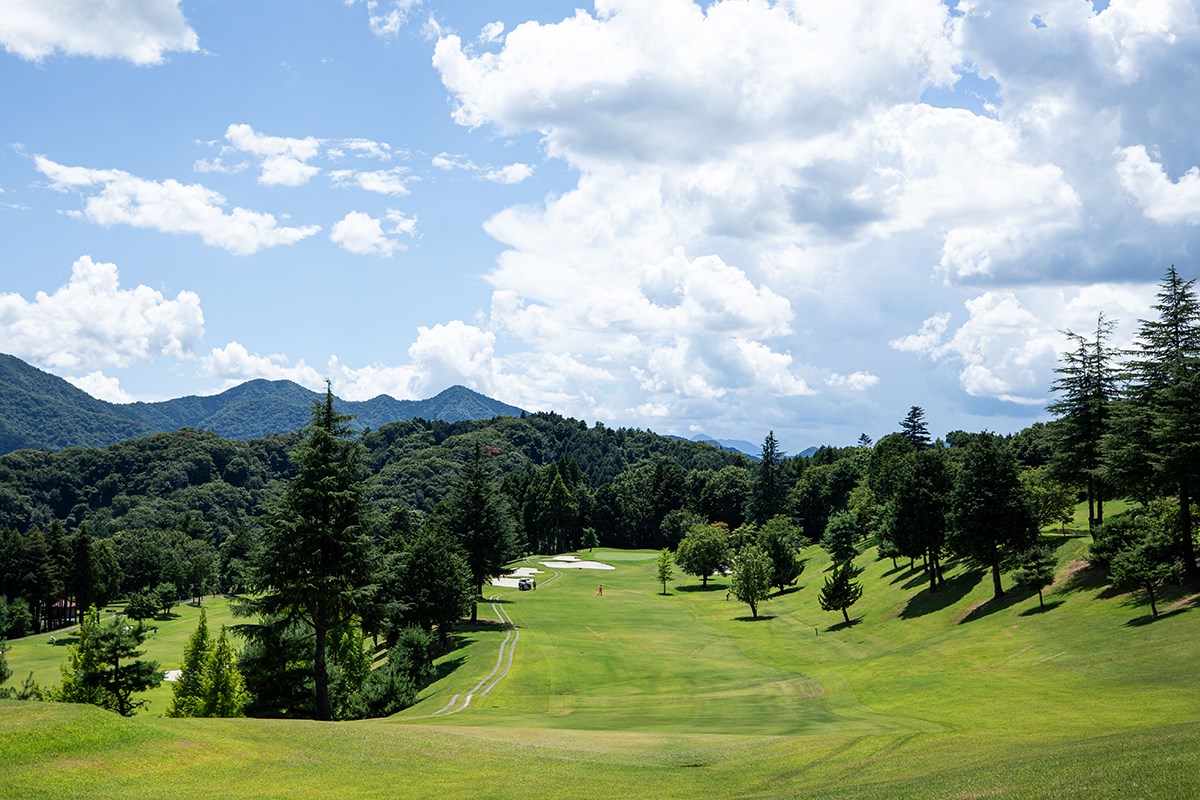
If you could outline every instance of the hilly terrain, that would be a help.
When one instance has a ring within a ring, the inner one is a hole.
[[[74,446],[102,447],[129,439],[188,428],[212,431],[226,438],[246,440],[298,430],[308,422],[310,405],[321,395],[289,381],[253,380],[212,396],[192,396],[152,403],[116,404],[98,400],[62,379],[38,369],[11,355],[0,356],[0,454],[22,449],[59,450]],[[453,386],[426,400],[397,400],[384,394],[366,401],[335,400],[336,407],[343,413],[354,415],[356,427],[375,429],[392,422],[417,418],[450,422],[520,415],[522,410],[460,386]]]
[[[598,795],[637,798],[1070,798],[1195,797],[1195,774],[1200,765],[1200,704],[1193,690],[1198,596],[1174,589],[1164,601],[1167,612],[1154,620],[1142,599],[1112,590],[1101,572],[1086,567],[1087,536],[1077,521],[1067,532],[1045,535],[1056,554],[1056,578],[1041,607],[1035,594],[1017,589],[996,604],[982,572],[961,561],[948,565],[947,587],[935,595],[926,590],[920,568],[876,559],[872,549],[858,557],[865,591],[849,626],[816,602],[830,560],[817,546],[804,551],[808,566],[798,584],[774,595],[756,620],[738,602],[724,600],[727,580],[678,577],[662,593],[653,552],[598,549],[578,555],[615,567],[609,570],[556,569],[535,556],[518,564],[541,570],[536,593],[497,586],[477,625],[461,625],[418,704],[391,718],[340,723],[260,719],[171,719],[160,716],[171,694],[166,684],[150,693],[151,707],[132,720],[90,707],[0,700],[0,798],[143,797],[248,798],[295,797],[593,798]],[[66,649],[34,637],[12,642],[12,671],[53,683]],[[198,610],[182,605],[146,649],[165,668],[176,668]],[[207,601],[210,624],[233,622],[222,599]]]

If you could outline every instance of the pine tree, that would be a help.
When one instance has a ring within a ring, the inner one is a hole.
[[[855,580],[862,570],[853,565],[852,561],[844,561],[836,564],[831,575],[826,576],[824,585],[819,594],[819,604],[824,611],[842,611],[846,624],[851,621],[847,610],[861,599],[863,591],[860,583]]]
[[[763,443],[761,457],[757,466],[750,504],[750,520],[757,524],[762,524],[772,517],[782,512],[786,493],[781,470],[783,454],[771,430]]]
[[[766,522],[758,532],[757,542],[772,563],[770,586],[777,587],[780,591],[794,583],[803,571],[805,566],[805,561],[799,557],[799,535],[789,518],[782,515],[776,515]]]
[[[859,535],[858,525],[854,515],[849,512],[842,511],[834,514],[830,517],[821,545],[830,554],[831,560],[835,563],[847,562],[859,554],[855,542]]]
[[[1055,576],[1056,560],[1053,552],[1049,547],[1041,546],[1035,546],[1021,553],[1016,559],[1017,567],[1013,574],[1013,581],[1017,584],[1037,591],[1039,599],[1039,607],[1045,608],[1043,590],[1052,584]]]
[[[212,647],[207,625],[206,612],[202,608],[197,627],[185,644],[180,674],[172,689],[172,699],[166,713],[170,717],[182,717],[203,716],[202,710],[204,701],[204,669]]]
[[[1026,549],[1036,541],[1037,529],[1024,489],[1017,474],[1016,462],[1006,442],[996,435],[984,432],[974,437],[964,449],[962,463],[955,480],[951,498],[950,523],[947,539],[952,551],[992,570],[994,597],[998,599],[1004,595],[1001,583],[1001,565],[1004,560]]]
[[[1159,313],[1156,320],[1140,320],[1139,333],[1128,364],[1128,402],[1121,404],[1121,414],[1114,439],[1124,439],[1124,447],[1113,456],[1113,470],[1124,479],[1126,485],[1147,487],[1176,494],[1180,508],[1176,541],[1185,572],[1193,579],[1200,577],[1194,546],[1191,506],[1200,486],[1200,305],[1193,288],[1194,281],[1183,281],[1173,266],[1165,274],[1154,309]]]
[[[932,440],[925,419],[925,412],[921,407],[913,405],[900,424],[902,435],[909,440],[916,449],[921,450],[931,446]]]
[[[471,608],[471,621],[477,621],[478,600],[482,597],[483,586],[492,578],[501,575],[508,561],[517,553],[516,536],[516,520],[506,498],[500,493],[485,468],[481,447],[477,446],[472,465],[465,478],[458,482],[448,497],[436,506],[429,523],[445,533],[456,537],[464,553],[471,575],[475,599]]]
[[[247,694],[243,678],[237,667],[236,658],[228,640],[226,629],[223,627],[219,636],[210,649],[204,665],[202,687],[203,702],[200,716],[209,717],[243,717]]]
[[[1112,404],[1117,394],[1114,362],[1115,352],[1109,344],[1116,323],[1100,314],[1091,340],[1070,331],[1064,332],[1073,348],[1062,354],[1053,388],[1062,398],[1046,408],[1058,417],[1051,428],[1055,443],[1051,464],[1052,471],[1067,480],[1082,482],[1086,487],[1089,515],[1089,530],[1093,535],[1097,526],[1103,523],[1103,511],[1105,462],[1102,444],[1111,426]]]
[[[127,620],[114,619],[107,623],[100,623],[98,611],[93,608],[87,612],[79,631],[79,637],[62,669],[63,685],[51,695],[53,699],[65,702],[91,703],[126,716],[132,716],[146,701],[133,701],[133,695],[159,685],[162,678],[158,663],[139,659],[144,652],[138,649],[145,639],[146,630],[142,623],[130,625]]]
[[[351,619],[371,600],[375,575],[373,547],[367,527],[367,514],[363,493],[362,444],[349,438],[348,417],[334,410],[332,390],[327,386],[326,396],[313,404],[312,419],[299,446],[291,453],[298,472],[286,487],[281,501],[269,514],[251,588],[257,595],[243,603],[245,610],[259,613],[265,620],[294,620],[311,626],[315,718],[328,721],[332,715],[327,644],[331,632]]]

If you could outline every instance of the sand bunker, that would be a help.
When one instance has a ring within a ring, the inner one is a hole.
[[[520,579],[536,575],[544,574],[543,571],[532,567],[519,567],[504,576],[491,579],[491,585],[513,588],[517,588]]]
[[[176,669],[174,670],[168,670],[164,672],[163,679],[164,681],[175,682],[179,680],[182,674],[182,670]]]
[[[581,560],[576,557],[559,557],[552,560],[540,562],[542,565],[552,569],[581,569],[604,570],[612,570],[616,568],[613,566],[599,562],[586,560]]]

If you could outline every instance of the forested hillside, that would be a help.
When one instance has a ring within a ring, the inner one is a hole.
[[[310,406],[322,396],[289,381],[253,380],[213,396],[192,396],[152,403],[113,404],[96,399],[62,379],[35,368],[12,356],[0,354],[0,417],[0,454],[20,449],[60,450],[72,446],[101,447],[136,437],[188,428],[212,431],[230,439],[250,439],[296,431],[307,424]],[[374,429],[395,421],[419,418],[452,422],[522,414],[523,410],[487,397],[462,386],[453,386],[426,400],[399,400],[383,395],[364,401],[334,400],[339,412],[354,415],[356,429]]]

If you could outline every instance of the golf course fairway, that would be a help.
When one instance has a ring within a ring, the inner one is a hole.
[[[854,625],[820,609],[816,598],[830,562],[819,548],[806,549],[807,567],[796,584],[760,606],[758,619],[726,593],[727,579],[675,575],[665,595],[655,579],[656,552],[598,549],[577,555],[613,566],[613,570],[551,569],[535,556],[513,565],[542,569],[534,592],[494,586],[480,607],[480,624],[463,628],[416,705],[389,719],[341,723],[239,719],[171,719],[160,717],[170,690],[157,689],[150,709],[129,720],[92,707],[0,701],[0,797],[7,798],[617,798],[1194,797],[1200,793],[1200,617],[1195,596],[1174,592],[1161,599],[1159,619],[1135,596],[1117,593],[1082,563],[1087,537],[1051,537],[1059,556],[1058,576],[1040,608],[1037,595],[1015,590],[996,604],[983,574],[951,562],[944,588],[932,595],[920,570],[861,554],[863,598],[851,611]],[[46,681],[48,643],[16,641],[8,656],[15,684],[35,666]]]

